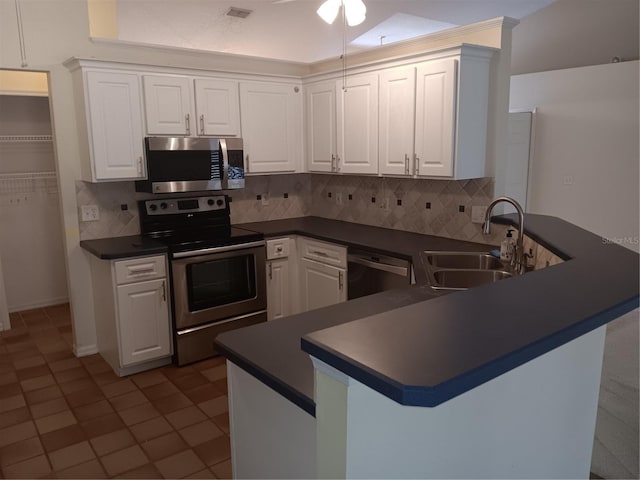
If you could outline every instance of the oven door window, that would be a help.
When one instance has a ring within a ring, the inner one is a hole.
[[[187,265],[187,281],[189,310],[193,312],[249,300],[256,298],[256,282],[255,259],[254,255],[240,255]]]

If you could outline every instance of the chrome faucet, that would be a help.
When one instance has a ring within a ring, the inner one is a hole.
[[[501,202],[506,202],[514,206],[517,211],[519,224],[518,231],[518,237],[516,242],[515,253],[511,259],[511,265],[514,269],[516,273],[520,274],[525,273],[526,268],[527,256],[524,252],[523,240],[524,236],[524,213],[520,204],[514,199],[510,197],[503,196],[497,198],[491,202],[487,209],[483,226],[483,234],[490,234],[490,223],[491,213],[495,205]]]

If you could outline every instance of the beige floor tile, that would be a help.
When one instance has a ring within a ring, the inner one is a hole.
[[[57,478],[62,479],[103,479],[108,477],[101,464],[96,458],[87,462],[82,463],[56,473]]]
[[[178,431],[180,434],[191,447],[198,445],[223,435],[223,433],[214,423],[208,420],[184,428]]]
[[[58,413],[69,409],[68,405],[63,397],[59,397],[48,401],[33,405],[30,408],[32,416],[37,419]]]
[[[194,447],[194,451],[203,462],[209,466],[211,466],[223,462],[231,457],[230,441],[228,436],[221,436]]]
[[[131,434],[128,429],[125,428],[96,437],[92,438],[90,442],[98,456],[103,456],[133,445],[137,442]]]
[[[39,455],[43,454],[44,450],[40,441],[39,437],[34,437],[5,446],[0,449],[0,465],[5,466],[20,462]]]
[[[52,471],[48,460],[45,455],[39,455],[39,456],[5,467],[2,470],[5,478],[24,478],[28,479],[39,478],[49,474]]]
[[[101,457],[101,462],[110,476],[115,476],[121,473],[129,471],[147,464],[149,461],[139,445],[135,445],[105,456]]]
[[[49,459],[53,469],[59,471],[88,461],[95,458],[95,455],[88,441],[83,442],[71,445],[57,451],[49,452]]]
[[[124,422],[128,426],[148,420],[156,417],[161,414],[155,409],[151,403],[146,403],[118,412],[118,413]]]
[[[198,404],[198,407],[204,411],[209,417],[214,417],[223,413],[228,412],[228,398],[225,394],[224,396],[217,397]]]
[[[40,418],[35,420],[40,435],[75,424],[77,421],[71,410],[66,410],[55,414]]]
[[[153,461],[157,461],[190,448],[176,432],[172,432],[161,436],[142,443],[141,445],[148,457]]]
[[[201,422],[207,419],[206,415],[203,414],[201,410],[194,406],[192,406],[166,414],[167,420],[171,423],[174,428],[179,429]]]
[[[28,439],[37,435],[37,431],[35,425],[31,420],[1,429],[0,432],[0,448],[1,448],[16,442]]]
[[[210,468],[216,476],[217,478],[222,479],[229,479],[233,478],[231,460],[226,461],[221,463],[210,467]]]
[[[182,478],[206,468],[206,466],[197,456],[192,450],[186,450],[156,462],[155,465],[163,476],[166,478]]]
[[[131,431],[139,443],[140,443],[167,433],[173,431],[171,426],[164,417],[160,416],[131,426],[130,427]]]

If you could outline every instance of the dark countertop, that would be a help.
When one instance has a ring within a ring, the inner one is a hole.
[[[81,247],[100,259],[110,260],[129,257],[142,256],[167,253],[167,247],[161,243],[149,238],[138,235],[131,236],[115,237],[90,240],[84,240],[79,243]]]
[[[230,359],[300,407],[313,414],[313,370],[308,357],[299,348],[359,381],[402,404],[420,406],[435,406],[496,377],[592,330],[639,306],[639,255],[618,245],[608,243],[598,236],[554,217],[527,214],[525,233],[567,261],[561,264],[504,281],[446,295],[436,295],[428,287],[420,286],[380,294],[219,335],[216,344]],[[359,246],[413,258],[422,250],[463,249],[462,242],[310,217],[299,219],[243,224],[243,228],[259,230],[267,236],[301,234],[348,245]],[[516,224],[514,215],[493,218],[495,223]],[[467,243],[467,248],[482,249],[487,247]]]

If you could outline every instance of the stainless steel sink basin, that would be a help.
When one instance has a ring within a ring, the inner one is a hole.
[[[444,269],[434,271],[433,275],[435,282],[434,288],[459,289],[467,289],[511,277],[513,274],[509,272],[501,270],[463,270],[465,269],[449,270]]]
[[[487,253],[479,252],[425,252],[427,262],[435,269],[470,269],[493,270],[505,270],[505,264],[495,257]]]
[[[423,251],[423,259],[431,288],[441,290],[464,290],[511,277],[514,273],[508,262],[504,262],[486,252],[434,251]]]

